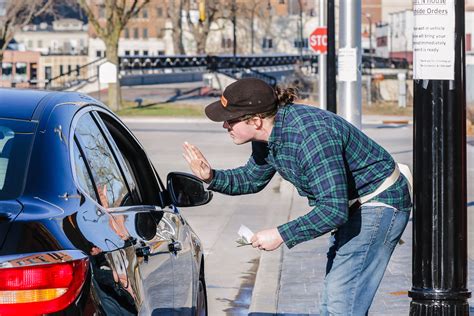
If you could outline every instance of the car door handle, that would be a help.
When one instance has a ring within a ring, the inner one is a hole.
[[[169,252],[171,252],[175,254],[176,256],[177,252],[178,252],[182,250],[182,246],[181,242],[177,241],[173,242],[168,245]]]
[[[135,249],[137,257],[143,257],[145,262],[148,262],[148,257],[150,256],[151,252],[151,250],[149,246],[145,246],[141,247]]]

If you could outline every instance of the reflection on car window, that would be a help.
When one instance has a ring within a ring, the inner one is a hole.
[[[77,125],[75,133],[81,147],[91,170],[92,176],[96,186],[101,204],[105,207],[114,207],[125,206],[131,203],[129,192],[119,168],[109,147],[106,140],[93,119],[88,113],[82,116]]]
[[[6,173],[7,169],[8,163],[11,157],[11,151],[14,141],[14,132],[10,129],[6,127],[0,127],[0,141],[0,147],[1,151],[0,158],[0,190],[2,190],[4,186]]]
[[[77,179],[79,183],[78,183],[82,190],[86,193],[97,202],[97,197],[94,189],[92,181],[89,174],[85,163],[81,153],[78,147],[76,142],[74,142],[74,147],[73,147],[75,170]]]
[[[8,124],[10,127],[4,125],[0,122],[0,200],[4,200],[16,198],[20,193],[27,168],[26,163],[30,150],[30,145],[33,138],[31,133],[16,133],[12,125],[14,124]]]

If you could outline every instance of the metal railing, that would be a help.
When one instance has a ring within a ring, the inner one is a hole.
[[[94,82],[98,75],[98,66],[107,60],[105,57],[101,57],[92,61],[88,63],[77,67],[59,75],[52,78],[46,80],[45,87],[47,89],[58,90],[62,90],[74,87],[85,83]]]

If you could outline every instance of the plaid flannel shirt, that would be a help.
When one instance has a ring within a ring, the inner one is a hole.
[[[322,235],[344,224],[349,218],[348,201],[372,193],[394,171],[395,163],[389,153],[359,130],[342,118],[327,111],[305,105],[293,104],[279,110],[275,118],[274,126],[267,144],[254,142],[252,155],[246,165],[235,169],[225,170],[214,170],[214,177],[209,186],[210,190],[232,195],[238,195],[258,192],[266,186],[276,172],[295,186],[300,195],[307,197],[309,205],[314,208],[305,215],[279,226],[278,229],[286,245],[291,248],[299,243]],[[411,207],[408,185],[406,179],[401,175],[395,184],[371,200],[385,203],[403,211],[409,211]]]

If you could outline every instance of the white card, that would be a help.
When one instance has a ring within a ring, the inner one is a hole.
[[[243,225],[241,225],[239,229],[238,234],[245,242],[250,243],[250,241],[252,237],[254,234],[247,226]]]

